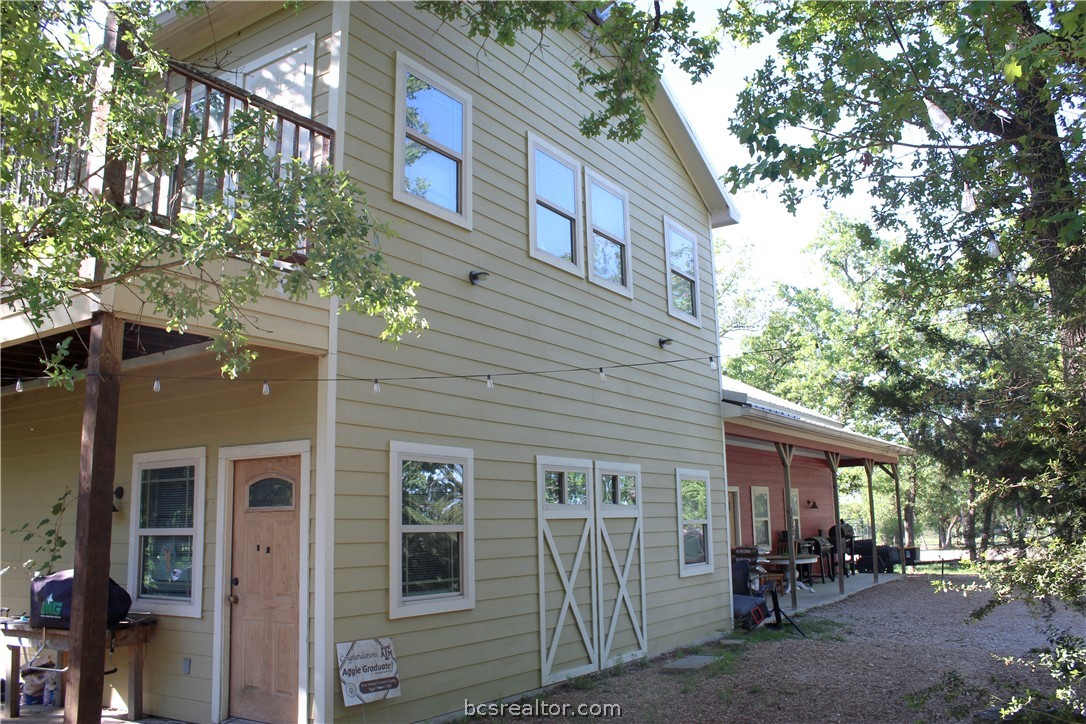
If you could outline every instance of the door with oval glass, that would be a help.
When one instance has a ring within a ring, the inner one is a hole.
[[[232,569],[230,584],[230,716],[264,722],[296,722],[298,715],[299,508],[297,499],[301,471],[299,455],[238,460],[234,461],[234,479]]]

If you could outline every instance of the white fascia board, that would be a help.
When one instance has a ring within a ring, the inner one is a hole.
[[[696,134],[687,121],[674,95],[662,77],[657,87],[656,95],[649,105],[662,127],[666,136],[678,154],[680,160],[709,210],[711,226],[715,229],[739,223],[740,216],[733,199],[723,187]]]

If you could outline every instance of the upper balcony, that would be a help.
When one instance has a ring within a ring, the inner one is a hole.
[[[296,159],[316,169],[332,164],[335,136],[333,129],[186,64],[171,60],[165,83],[173,102],[161,118],[161,138],[172,142],[161,145],[175,150],[167,154],[158,149],[137,154],[129,161],[94,152],[89,123],[75,130],[56,121],[52,154],[55,166],[46,182],[58,191],[99,194],[134,214],[149,214],[151,224],[166,233],[182,214],[195,210],[203,200],[230,201],[234,182],[227,174],[214,177],[198,167],[195,154],[210,138],[231,136],[239,110],[262,109],[274,130],[264,148],[274,162],[275,174],[280,172],[281,161]],[[177,347],[204,341],[215,332],[210,317],[191,320],[187,335],[168,335],[161,331],[167,321],[148,308],[133,290],[123,285],[110,285],[91,292],[72,293],[69,307],[57,309],[45,325],[37,329],[9,297],[0,299],[0,344],[4,348],[4,381],[16,372],[8,368],[19,360],[18,377],[32,378],[42,349],[53,349],[48,337],[61,337],[88,325],[95,310],[107,307],[133,327],[145,328],[144,339],[153,336],[162,343],[150,351],[163,351],[175,338]],[[256,345],[318,353],[328,350],[328,301],[315,296],[303,302],[296,302],[272,292],[246,310],[251,326],[250,343]],[[35,203],[27,189],[43,187],[22,173],[13,180],[21,197]],[[295,253],[282,260],[286,263],[305,263],[305,239],[300,239]],[[95,278],[94,259],[87,259],[83,267],[85,277]],[[26,344],[25,354],[18,348]]]

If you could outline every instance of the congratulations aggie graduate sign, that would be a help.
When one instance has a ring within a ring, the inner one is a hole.
[[[339,673],[345,705],[349,706],[397,697],[401,696],[397,662],[391,637],[350,642],[336,642],[339,664]]]

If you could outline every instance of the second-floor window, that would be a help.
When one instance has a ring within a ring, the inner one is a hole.
[[[632,296],[631,253],[629,239],[628,195],[624,191],[595,173],[586,172],[589,233],[588,237],[589,257],[589,278],[595,282],[627,296]]]
[[[471,228],[471,97],[443,79],[402,54],[397,54],[397,90],[394,198],[462,226]]]
[[[583,277],[583,263],[581,258],[580,201],[580,167],[576,161],[529,134],[529,146],[530,252],[532,256]]]
[[[671,315],[700,326],[698,298],[698,271],[697,236],[691,231],[666,217],[664,221],[667,264],[668,308]]]

